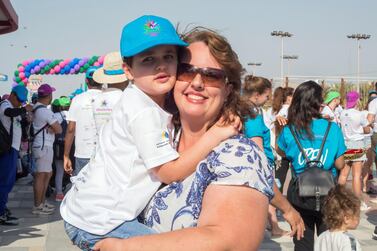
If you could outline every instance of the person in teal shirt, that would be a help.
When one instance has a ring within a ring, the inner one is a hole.
[[[275,164],[275,158],[271,147],[270,140],[270,131],[264,122],[263,117],[263,111],[261,108],[269,99],[271,95],[272,89],[272,84],[268,79],[260,77],[252,76],[246,76],[245,79],[244,87],[242,91],[244,97],[248,99],[253,105],[252,109],[257,116],[248,118],[244,124],[244,134],[249,138],[253,140],[264,152],[268,160],[270,168],[274,170]],[[274,237],[280,237],[289,233],[279,227],[277,218],[276,213],[276,209],[270,205],[269,210],[268,220],[271,227],[271,235]],[[277,191],[279,189],[276,187]]]
[[[323,101],[322,94],[322,87],[313,81],[308,81],[299,85],[294,92],[292,100],[288,113],[288,123],[283,129],[278,139],[277,146],[277,151],[282,157],[286,157],[292,162],[293,176],[302,173],[305,169],[306,164],[305,159],[298,147],[290,130],[289,125],[294,130],[309,160],[314,160],[318,157],[319,150],[329,122],[321,117],[321,105]],[[288,199],[303,218],[305,226],[304,238],[299,240],[294,237],[293,241],[295,246],[293,250],[300,251],[312,251],[314,248],[314,234],[319,235],[328,229],[323,220],[323,216],[322,212],[311,209],[305,209],[292,203],[294,201],[293,197],[294,179],[292,179],[289,185],[287,195]],[[323,165],[325,170],[331,170],[335,177],[337,174],[337,170],[343,169],[345,164],[343,155],[346,150],[344,139],[341,130],[337,124],[330,122],[331,127],[325,142],[322,154],[320,159]]]

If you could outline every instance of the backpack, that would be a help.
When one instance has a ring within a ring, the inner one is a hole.
[[[8,132],[0,120],[0,155],[6,154],[7,153],[11,150],[13,138],[13,117],[9,118],[11,119],[10,131],[8,134]],[[0,104],[0,105],[4,102],[3,100]]]
[[[29,144],[32,145],[36,136],[40,133],[42,132],[42,136],[43,140],[42,141],[42,145],[41,149],[43,149],[44,145],[44,141],[45,135],[44,129],[50,125],[47,123],[41,128],[37,131],[35,131],[33,124],[33,123],[30,124],[29,135]],[[34,115],[36,111],[41,108],[45,108],[47,107],[43,105],[39,105],[34,108],[33,109],[33,113]]]
[[[304,171],[297,175],[293,175],[291,182],[288,189],[287,196],[288,200],[293,204],[298,207],[309,210],[314,210],[319,212],[323,203],[323,199],[327,196],[329,190],[335,186],[335,180],[331,171],[324,169],[324,165],[320,160],[325,142],[327,138],[331,125],[328,121],[328,125],[320,147],[316,160],[309,160],[293,128],[289,125],[290,130],[302,155],[305,159],[305,164]],[[293,172],[294,174],[294,170],[292,167]]]

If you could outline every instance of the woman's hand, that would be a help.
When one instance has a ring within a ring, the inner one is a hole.
[[[282,116],[276,116],[276,120],[280,126],[285,126],[286,125],[288,120],[284,117]]]
[[[126,240],[123,239],[113,238],[106,238],[96,243],[94,247],[93,246],[93,250],[98,251],[124,251],[126,250],[124,244],[122,243]]]
[[[292,238],[295,234],[298,241],[299,240],[304,237],[305,225],[301,216],[295,209],[291,206],[289,210],[286,211],[283,215],[284,219],[289,223],[291,227],[291,231],[290,235]]]

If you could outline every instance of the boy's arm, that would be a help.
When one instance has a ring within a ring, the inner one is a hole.
[[[211,151],[215,147],[224,140],[228,138],[237,134],[239,126],[233,123],[233,125],[223,126],[215,125],[210,128],[194,145],[180,153],[180,157],[175,160],[166,163],[156,167],[152,169],[153,172],[161,182],[167,184],[171,183],[175,181],[179,181],[187,177],[193,173],[196,169],[198,163],[204,159]]]

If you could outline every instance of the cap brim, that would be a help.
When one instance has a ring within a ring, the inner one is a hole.
[[[125,74],[112,75],[108,75],[104,73],[104,69],[103,68],[99,68],[101,69],[98,69],[94,72],[93,77],[94,81],[95,81],[100,84],[113,84],[120,83],[124,82],[128,80]]]
[[[156,46],[161,45],[173,45],[186,47],[189,45],[183,41],[179,39],[174,39],[168,38],[170,39],[162,39],[153,41],[149,41],[137,47],[127,50],[121,50],[121,53],[122,57],[131,57],[144,51]]]

